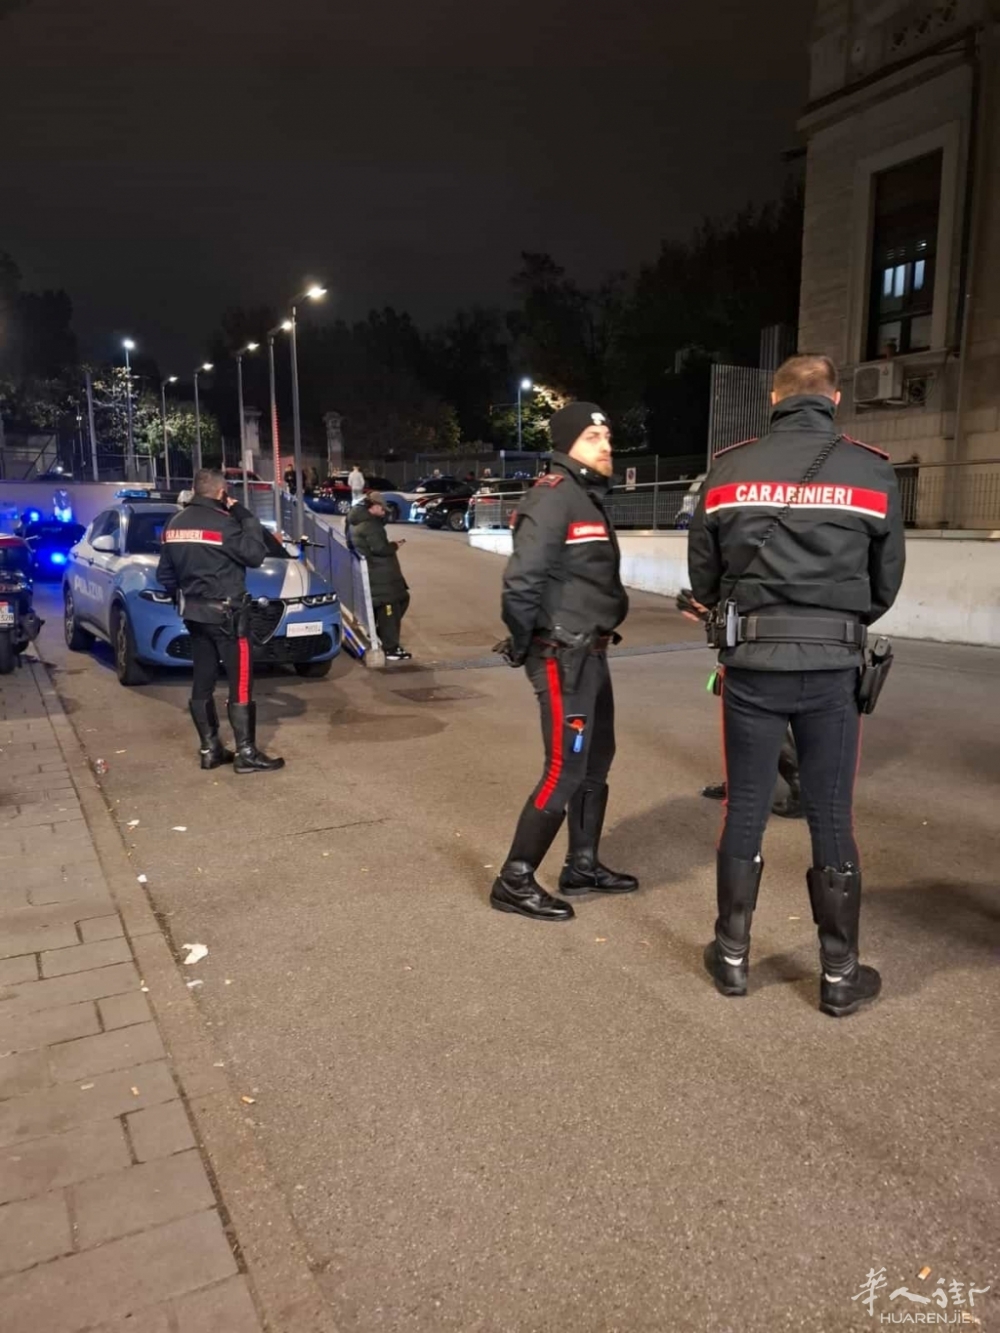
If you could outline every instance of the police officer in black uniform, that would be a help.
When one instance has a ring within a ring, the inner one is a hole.
[[[266,536],[258,519],[244,506],[228,496],[223,472],[204,468],[195,475],[193,498],[165,527],[157,577],[164,589],[177,595],[180,611],[192,640],[193,681],[190,711],[200,739],[201,768],[210,769],[234,761],[234,771],[241,774],[281,769],[285,760],[269,757],[256,747],[256,706],[252,699],[253,669],[249,598],[246,592],[244,569],[260,567],[267,554]],[[214,694],[221,659],[229,684],[228,714],[236,742],[236,756],[221,744]]]
[[[807,884],[820,944],[821,971],[820,1008],[833,1016],[848,1015],[880,992],[879,972],[858,962],[858,939],[862,881],[852,823],[853,792],[861,727],[856,692],[868,627],[892,606],[902,581],[905,555],[904,530],[895,474],[886,454],[838,433],[833,418],[840,399],[836,369],[827,357],[798,355],[781,365],[774,378],[772,427],[766,437],[721,451],[703,486],[689,536],[689,568],[694,598],[714,611],[720,650],[728,803],[717,860],[718,915],[715,938],[705,951],[705,965],[723,995],[746,994],[751,923],[763,867],[761,848],[785,729],[790,723],[800,759],[802,797],[813,843]]]
[[[569,851],[558,885],[565,895],[632,892],[639,887],[636,878],[605,868],[597,855],[608,799],[607,778],[615,752],[614,701],[606,651],[628,610],[628,599],[620,579],[618,542],[604,504],[612,473],[611,438],[606,416],[594,403],[572,402],[554,414],[549,426],[554,451],[549,472],[538,480],[521,503],[514,532],[514,549],[504,577],[502,613],[511,637],[499,646],[512,666],[524,666],[540,703],[546,769],[522,811],[511,848],[490,895],[491,907],[538,920],[565,921],[575,916],[571,905],[545,892],[534,875],[569,812]]]

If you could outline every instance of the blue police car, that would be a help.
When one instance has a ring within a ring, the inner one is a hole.
[[[148,678],[145,666],[182,667],[192,662],[190,638],[169,594],[155,580],[164,526],[178,509],[178,504],[137,495],[121,500],[97,516],[69,555],[63,578],[64,629],[67,645],[73,651],[87,651],[98,636],[113,647],[117,677],[124,686],[144,683]],[[301,677],[325,677],[342,646],[342,621],[338,599],[329,585],[299,557],[296,547],[287,547],[265,528],[269,554],[260,568],[246,570],[247,592],[255,599],[251,615],[255,662],[291,665]]]

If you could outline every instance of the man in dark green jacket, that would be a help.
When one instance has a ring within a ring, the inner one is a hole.
[[[413,656],[400,646],[400,624],[410,602],[408,587],[403,576],[397,553],[399,546],[405,544],[405,539],[390,542],[386,533],[387,512],[383,496],[377,492],[372,492],[350,512],[348,520],[348,540],[358,554],[365,557],[368,567],[370,589],[376,620],[376,629],[388,662],[407,661]]]

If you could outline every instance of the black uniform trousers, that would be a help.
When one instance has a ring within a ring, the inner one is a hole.
[[[219,664],[221,659],[229,685],[229,702],[236,704],[248,704],[252,701],[253,683],[253,663],[252,646],[249,634],[240,635],[233,631],[227,631],[223,626],[193,621],[184,621],[191,638],[193,665],[192,701],[205,701],[212,698],[219,673]]]
[[[725,668],[723,684],[723,733],[728,797],[720,853],[747,861],[758,855],[771,806],[781,750],[787,728],[790,724],[798,754],[802,802],[811,833],[814,866],[840,868],[847,863],[860,864],[853,828],[853,790],[859,759],[861,724],[855,697],[858,669],[852,668],[806,672],[761,671],[742,668]]]
[[[562,672],[556,658],[544,656],[538,647],[533,647],[524,666],[539,701],[545,754],[545,770],[531,798],[536,809],[560,815],[580,788],[604,786],[615,754],[614,699],[607,654],[601,650],[590,652],[573,692],[565,690]]]
[[[384,651],[388,653],[394,652],[400,647],[400,632],[401,622],[411,601],[408,593],[402,598],[389,603],[374,603],[376,630]]]

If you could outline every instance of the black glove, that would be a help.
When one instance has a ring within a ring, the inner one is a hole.
[[[508,637],[494,645],[492,651],[500,655],[509,666],[517,668],[523,665],[527,656],[527,650],[520,651],[515,649],[513,639]]]

